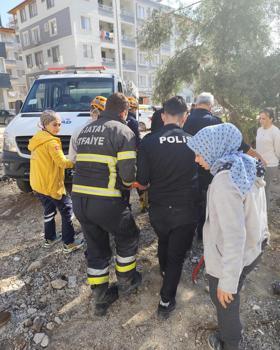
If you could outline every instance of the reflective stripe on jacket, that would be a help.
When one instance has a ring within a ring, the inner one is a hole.
[[[100,118],[85,126],[80,133],[77,139],[77,147],[76,170],[74,178],[72,191],[74,194],[107,197],[121,197],[121,189],[123,185],[128,186],[135,180],[136,166],[136,143],[135,136],[129,128],[117,118],[109,115],[104,112]]]

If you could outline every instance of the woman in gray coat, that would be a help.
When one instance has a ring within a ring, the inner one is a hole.
[[[207,127],[198,132],[187,144],[196,153],[196,162],[211,172],[214,177],[207,193],[207,200],[206,219],[203,230],[203,236],[205,263],[209,280],[210,294],[212,300],[216,307],[218,322],[218,333],[211,334],[208,340],[209,346],[213,349],[238,350],[242,329],[239,314],[240,298],[239,294],[246,276],[256,265],[262,253],[262,243],[268,236],[266,213],[266,204],[263,179],[257,177],[257,166],[255,159],[238,151],[242,138],[240,131],[232,124],[227,123],[219,125]]]

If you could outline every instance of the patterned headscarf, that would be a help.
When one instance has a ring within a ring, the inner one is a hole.
[[[226,164],[228,163],[232,164],[230,171],[232,179],[243,195],[249,192],[256,178],[256,161],[251,157],[239,151],[238,150],[241,144],[242,138],[241,132],[232,124],[228,123],[224,123],[218,125],[206,127],[201,130],[188,141],[188,146],[197,154],[201,155],[210,167],[211,174],[215,176],[220,169]]]

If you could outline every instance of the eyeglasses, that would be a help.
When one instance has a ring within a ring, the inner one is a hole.
[[[61,123],[53,123],[52,126],[56,127],[60,127],[61,125]]]

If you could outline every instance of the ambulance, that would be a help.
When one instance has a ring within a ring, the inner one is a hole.
[[[117,74],[113,73],[106,73],[106,67],[67,67],[49,68],[49,74],[39,76],[33,83],[24,102],[18,101],[18,112],[16,116],[5,129],[4,136],[2,161],[4,165],[4,173],[8,177],[16,180],[18,188],[24,192],[32,192],[29,181],[30,163],[30,152],[28,148],[29,139],[39,130],[39,123],[41,112],[47,109],[55,110],[60,115],[62,122],[61,132],[57,135],[61,140],[64,153],[67,157],[70,139],[75,129],[85,124],[90,117],[90,102],[96,95],[107,97],[116,92],[124,92],[124,84]],[[71,174],[66,174],[65,182],[71,183]]]

